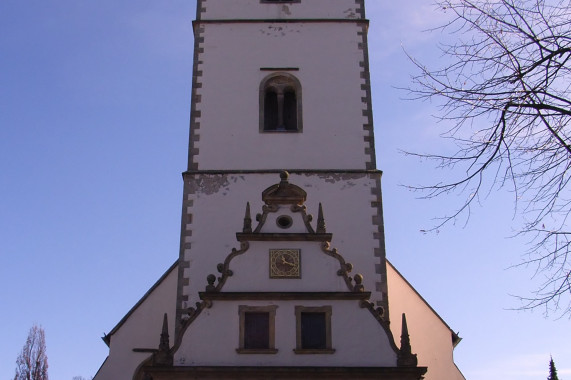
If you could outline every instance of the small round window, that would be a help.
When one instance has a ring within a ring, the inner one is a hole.
[[[276,220],[276,222],[277,226],[283,229],[286,229],[291,227],[293,223],[293,221],[291,217],[286,215],[280,215]]]

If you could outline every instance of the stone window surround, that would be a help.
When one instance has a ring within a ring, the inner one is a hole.
[[[255,306],[239,305],[239,347],[235,351],[240,354],[275,354],[279,351],[275,347],[275,318],[277,305],[261,306]],[[245,334],[245,314],[249,312],[264,312],[269,314],[269,349],[250,349],[244,348]]]
[[[275,354],[279,351],[275,347],[275,318],[277,305],[259,306],[255,306],[239,305],[239,347],[235,351],[240,354]],[[327,305],[325,306],[312,307],[304,306],[295,306],[296,324],[296,348],[293,350],[295,354],[334,354],[336,350],[332,348],[331,329],[331,324],[332,306]],[[248,349],[244,348],[245,327],[245,314],[248,312],[267,312],[269,315],[269,349]],[[305,312],[312,313],[324,313],[326,326],[326,349],[303,349],[301,335],[301,314]]]
[[[277,71],[268,75],[261,81],[259,91],[259,129],[260,133],[301,133],[303,130],[302,105],[302,88],[299,79],[295,76],[289,73],[282,71]],[[294,88],[296,100],[296,112],[297,130],[265,130],[265,98],[267,89],[270,87],[272,80],[280,77],[284,77],[289,82],[289,86]],[[285,68],[288,70],[297,71],[299,68]],[[267,68],[261,68],[260,71],[267,71]]]
[[[329,305],[325,306],[314,307],[300,306],[295,306],[296,324],[296,349],[293,350],[297,354],[333,354],[336,350],[332,348],[331,329],[331,323],[332,307]],[[326,349],[304,349],[302,346],[301,315],[302,313],[324,313],[325,317]]]

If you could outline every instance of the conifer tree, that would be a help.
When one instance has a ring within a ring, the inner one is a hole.
[[[550,360],[549,369],[550,373],[548,378],[546,379],[549,380],[559,380],[557,373],[557,372],[552,356]]]

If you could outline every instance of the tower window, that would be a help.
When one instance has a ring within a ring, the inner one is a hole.
[[[239,308],[240,322],[239,343],[239,347],[236,352],[246,354],[272,354],[278,352],[275,348],[275,314],[277,306],[267,306],[263,307],[245,306],[241,305]]]
[[[294,351],[298,354],[331,354],[336,351],[332,349],[331,338],[331,306],[315,307],[310,307],[296,306],[295,310],[296,314],[296,329],[297,339],[296,348]]]
[[[260,132],[301,132],[302,128],[301,107],[301,86],[298,80],[293,75],[286,73],[274,73],[265,78],[260,85]]]

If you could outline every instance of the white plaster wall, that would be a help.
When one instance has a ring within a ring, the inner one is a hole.
[[[321,250],[319,242],[251,242],[248,252],[235,258],[230,265],[235,274],[228,279],[223,291],[234,292],[240,291],[249,292],[259,291],[276,292],[345,292],[350,291],[341,277],[336,274],[340,268],[339,261],[327,255]],[[269,253],[269,249],[301,249],[301,279],[269,279]]]
[[[279,169],[283,168],[364,169],[371,156],[365,154],[365,136],[369,133],[362,128],[369,120],[362,114],[367,105],[362,100],[367,94],[361,87],[366,81],[361,77],[363,52],[359,47],[361,27],[354,23],[235,23],[231,24],[204,24],[204,51],[198,58],[202,87],[195,90],[202,100],[196,106],[201,115],[195,120],[201,125],[197,132],[199,139],[193,144],[200,152],[193,158],[201,170],[220,169]],[[302,85],[303,133],[259,133],[259,84],[271,72],[259,70],[263,67],[296,67],[300,70],[288,72],[298,78]]]
[[[396,355],[390,346],[386,332],[367,309],[360,308],[358,301],[214,301],[213,307],[204,311],[189,327],[185,334],[185,339],[175,355],[175,365],[199,365],[288,366],[396,366]],[[239,305],[258,306],[277,305],[275,324],[275,348],[279,350],[277,354],[238,354],[235,349],[239,347],[239,318],[238,309]],[[331,327],[332,331],[332,347],[336,350],[334,354],[302,355],[293,353],[296,346],[296,326],[295,305],[306,306],[332,305]]]
[[[273,4],[263,4],[258,0],[206,0],[202,3],[205,10],[203,14],[203,19],[271,19],[294,18],[357,18],[359,14],[357,10],[358,6],[354,0],[303,0],[299,3]]]
[[[108,380],[131,379],[138,366],[145,360],[151,356],[147,353],[136,353],[131,350],[135,348],[158,348],[162,326],[164,312],[168,313],[169,333],[172,345],[174,336],[177,278],[178,269],[174,268],[146,299],[130,316],[125,322],[111,337],[110,350],[108,358],[93,380]]]
[[[184,226],[191,234],[185,238],[190,247],[184,250],[184,258],[190,265],[183,274],[189,279],[189,285],[184,287],[183,294],[189,297],[187,304],[182,307],[191,306],[199,300],[197,292],[204,291],[206,284],[206,276],[211,273],[217,274],[216,265],[224,261],[234,247],[240,248],[235,234],[242,231],[246,203],[250,201],[252,218],[262,210],[261,192],[279,181],[279,175],[275,173],[262,174],[200,175],[191,180],[198,187],[189,196],[193,207],[188,207],[187,212],[192,214],[192,222]],[[330,248],[336,248],[343,257],[355,267],[352,274],[361,273],[364,277],[364,284],[367,291],[372,291],[372,301],[381,300],[381,293],[376,290],[376,282],[381,281],[380,275],[376,274],[376,265],[380,264],[380,258],[374,255],[379,242],[373,237],[378,228],[371,222],[376,211],[370,204],[378,199],[370,192],[376,180],[365,174],[355,174],[344,177],[334,174],[290,174],[290,182],[303,188],[308,194],[307,204],[308,212],[314,215],[313,225],[315,229],[319,202],[323,204],[327,232],[334,234]],[[302,250],[302,260],[309,260],[307,267],[303,262],[302,275],[312,276],[314,283],[325,290],[325,284],[339,290],[341,278],[333,272],[335,280],[330,280],[331,272],[309,270],[323,266],[334,270],[337,261],[320,252],[318,243],[287,242],[284,246],[292,248],[299,246]],[[252,242],[252,251],[239,256],[230,264],[235,274],[226,283],[235,290],[241,276],[268,277],[268,249],[278,247],[278,243]],[[270,282],[290,284],[286,287],[296,287],[293,280],[271,280]],[[254,264],[250,260],[258,253],[265,256]],[[247,262],[254,267],[240,267]],[[253,229],[257,223],[253,220]]]
[[[466,380],[454,363],[453,356],[453,348],[450,328],[437,316],[415,291],[398,273],[391,265],[387,264],[387,270],[389,297],[389,310],[393,335],[397,341],[401,334],[401,319],[402,313],[406,313],[407,322],[413,353],[417,354],[419,366],[428,366],[428,371],[425,376],[425,380]]]

